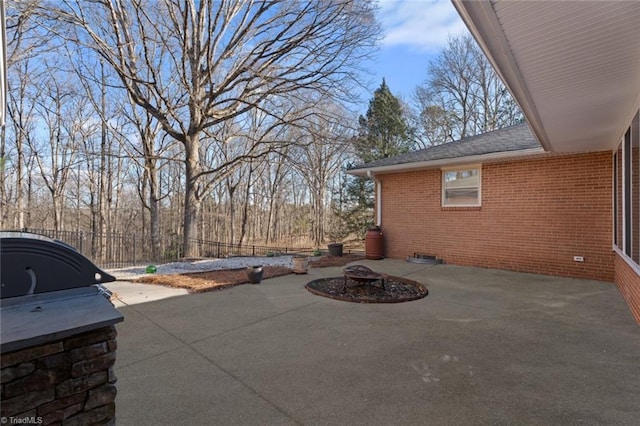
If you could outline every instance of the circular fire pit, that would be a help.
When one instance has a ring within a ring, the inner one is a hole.
[[[347,267],[343,269],[344,277],[344,284],[343,286],[345,290],[348,288],[348,281],[350,280],[356,282],[357,285],[365,284],[369,287],[373,282],[380,281],[383,289],[384,291],[384,285],[385,275],[372,271],[371,269],[363,265],[353,265]]]
[[[399,277],[391,276],[385,276],[383,286],[373,285],[345,285],[345,277],[337,277],[318,279],[311,281],[304,286],[308,291],[316,295],[343,301],[358,303],[395,303],[411,301],[423,298],[428,295],[428,289],[422,284],[418,282]]]

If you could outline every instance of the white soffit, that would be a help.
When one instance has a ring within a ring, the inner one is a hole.
[[[515,1],[511,0],[473,1],[452,0],[461,16],[521,106],[534,133],[545,149],[560,152],[578,152],[614,149],[640,106],[640,1]]]

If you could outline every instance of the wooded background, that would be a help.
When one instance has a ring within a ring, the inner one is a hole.
[[[398,99],[384,81],[367,101],[362,99],[369,77],[362,65],[373,56],[382,35],[374,2],[363,0],[334,0],[330,2],[217,0],[158,0],[48,1],[7,1],[8,116],[0,144],[0,230],[31,228],[93,232],[92,256],[98,260],[111,250],[109,234],[129,235],[149,242],[150,257],[159,258],[168,247],[161,240],[172,239],[171,249],[185,256],[201,256],[198,239],[234,245],[255,244],[295,247],[317,247],[333,241],[361,240],[372,221],[372,183],[344,173],[350,165],[382,158],[510,125],[522,120],[519,110],[470,36],[454,34],[437,59],[425,65],[425,80],[411,99]]]

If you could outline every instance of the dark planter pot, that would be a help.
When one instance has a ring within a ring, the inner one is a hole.
[[[262,264],[257,266],[252,266],[247,268],[247,277],[249,281],[249,283],[254,284],[258,284],[261,282],[263,275],[263,268]]]
[[[337,257],[341,257],[343,254],[343,244],[341,243],[334,243],[328,245],[329,255],[332,256]]]

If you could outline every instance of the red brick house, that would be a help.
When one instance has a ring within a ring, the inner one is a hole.
[[[417,252],[438,256],[450,263],[610,281],[614,281],[640,324],[640,30],[640,2],[530,2],[453,0],[455,7],[520,106],[528,123],[360,166],[349,173],[370,177],[376,181],[376,221],[382,227],[387,257],[403,258]]]
[[[561,155],[543,151],[525,123],[496,131],[374,162],[352,169],[349,173],[373,176],[377,185],[376,219],[383,231],[386,257],[405,258],[417,252],[437,256],[449,263],[613,281],[614,273],[611,245],[612,225],[611,187],[612,165],[610,152],[569,155]],[[584,262],[575,262],[574,256],[582,257]]]

